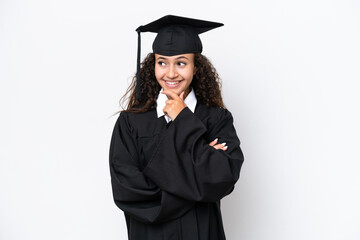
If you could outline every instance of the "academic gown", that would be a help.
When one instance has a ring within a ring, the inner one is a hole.
[[[233,125],[233,119],[231,114],[228,110],[216,107],[210,107],[198,102],[194,113],[187,107],[180,112],[173,122],[167,123],[164,117],[157,118],[156,109],[143,113],[133,113],[121,112],[114,126],[110,147],[110,169],[113,194],[115,204],[124,212],[127,225],[129,240],[225,240],[220,208],[220,199],[232,192],[235,183],[238,179],[243,161],[243,154],[240,148],[240,143]],[[208,144],[216,138],[220,139],[218,143],[226,142],[228,147],[226,151],[216,149]]]

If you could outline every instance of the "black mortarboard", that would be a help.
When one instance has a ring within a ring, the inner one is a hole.
[[[138,33],[138,43],[137,66],[137,99],[140,99],[141,95],[140,82],[140,64],[141,42],[140,32],[151,32],[158,33],[153,43],[153,52],[162,55],[171,56],[188,53],[202,53],[202,44],[198,35],[215,28],[223,26],[222,23],[213,22],[195,19],[171,15],[167,15],[146,25],[138,27],[136,30]]]

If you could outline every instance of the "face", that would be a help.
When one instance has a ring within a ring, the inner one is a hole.
[[[166,56],[155,54],[155,75],[158,82],[164,90],[170,90],[174,91],[178,96],[181,92],[185,91],[185,98],[189,92],[189,87],[191,83],[196,70],[194,63],[194,54],[184,54],[173,56]]]

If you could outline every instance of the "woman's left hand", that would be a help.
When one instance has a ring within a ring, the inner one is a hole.
[[[211,146],[215,148],[216,149],[220,149],[224,151],[226,151],[228,147],[225,142],[223,143],[218,143],[218,138],[217,138],[208,144],[210,145],[208,146]]]
[[[174,92],[170,90],[164,90],[160,93],[165,94],[166,94],[168,98],[169,99],[165,101],[166,105],[163,109],[163,111],[166,115],[170,117],[172,121],[174,121],[178,114],[187,106],[184,102],[183,96],[184,98],[184,92],[181,93],[179,97],[175,92]]]

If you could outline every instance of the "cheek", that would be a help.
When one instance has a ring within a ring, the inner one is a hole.
[[[160,68],[156,66],[155,67],[155,76],[158,81],[159,81],[159,80],[162,76],[163,74]]]
[[[183,77],[186,78],[187,81],[190,82],[192,81],[194,74],[194,72],[192,68],[191,69],[187,69],[187,71],[183,73]]]

